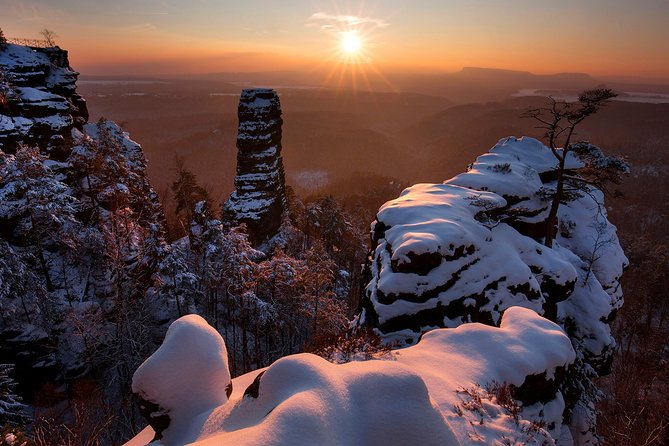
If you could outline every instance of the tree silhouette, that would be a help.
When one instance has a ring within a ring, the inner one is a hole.
[[[587,155],[584,151],[586,145],[595,156],[608,161],[607,168],[612,171],[627,171],[627,165],[617,157],[605,157],[599,149],[594,146],[582,142],[571,144],[576,132],[577,126],[617,95],[613,90],[606,88],[596,88],[582,92],[579,96],[577,102],[568,102],[564,100],[558,100],[549,96],[547,105],[528,109],[523,113],[521,117],[531,118],[538,122],[537,128],[544,129],[544,138],[552,152],[558,162],[555,192],[551,195],[551,203],[547,223],[544,245],[551,248],[555,236],[557,223],[557,216],[560,203],[576,197],[573,193],[579,186],[566,187],[568,184],[587,183],[587,179],[568,175],[566,168],[566,161],[571,153],[575,153],[580,158]],[[599,166],[595,163],[589,163],[588,167],[597,171]],[[604,163],[599,170],[604,170]]]
[[[41,35],[49,47],[56,47],[55,38],[59,36],[53,31],[46,28],[42,29],[39,34]]]
[[[196,203],[203,201],[210,201],[209,192],[198,184],[196,175],[185,167],[185,159],[177,155],[175,159],[176,178],[171,187],[176,206],[175,212],[178,220],[183,228],[190,224],[193,218],[193,211]]]

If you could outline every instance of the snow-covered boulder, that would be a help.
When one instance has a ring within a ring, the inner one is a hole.
[[[182,317],[172,323],[161,346],[138,368],[133,377],[132,386],[133,393],[138,397],[142,414],[146,417],[156,433],[156,438],[176,436],[189,424],[194,417],[225,403],[232,389],[225,343],[221,337],[202,317],[193,314]]]
[[[555,391],[549,404],[537,402],[528,413],[513,413],[513,401],[504,402],[483,388],[494,383],[522,388],[528,378],[542,374],[551,378],[571,364],[575,356],[569,339],[557,325],[524,308],[512,307],[503,314],[500,328],[477,324],[469,324],[453,329],[435,330],[425,335],[418,344],[394,353],[390,358],[343,364],[332,364],[312,354],[299,354],[282,358],[266,369],[253,372],[233,379],[233,391],[229,400],[210,411],[211,400],[202,403],[203,395],[218,390],[211,384],[216,382],[207,371],[205,380],[199,378],[206,365],[198,356],[217,356],[218,343],[210,339],[215,335],[202,328],[200,319],[190,329],[193,336],[187,346],[193,350],[185,361],[181,355],[165,354],[153,362],[148,375],[144,364],[135,375],[135,386],[140,378],[151,390],[154,399],[168,406],[179,420],[179,430],[171,425],[156,445],[324,445],[438,445],[501,444],[507,439],[516,444],[554,444],[551,433],[559,434],[564,403],[559,391]],[[145,444],[153,438],[153,430],[148,428],[127,444],[131,446]],[[172,377],[188,374],[188,391],[174,391]],[[165,345],[158,352],[184,342],[171,327]],[[212,352],[206,351],[205,344],[211,344]],[[160,385],[151,384],[159,377]],[[160,378],[164,373],[171,378]]]

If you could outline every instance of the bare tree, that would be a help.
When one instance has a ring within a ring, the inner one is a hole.
[[[544,244],[548,247],[552,247],[557,221],[557,216],[560,203],[565,199],[565,167],[568,156],[574,149],[572,142],[577,126],[588,117],[596,112],[611,99],[618,95],[609,88],[596,88],[580,93],[577,102],[570,102],[559,100],[549,96],[549,101],[546,106],[531,108],[524,112],[522,116],[533,119],[540,124],[536,127],[544,130],[544,137],[548,145],[558,162],[556,185],[555,193],[552,197],[547,224]]]
[[[42,29],[39,33],[43,38],[49,47],[56,47],[55,38],[59,36],[53,31],[46,28]]]

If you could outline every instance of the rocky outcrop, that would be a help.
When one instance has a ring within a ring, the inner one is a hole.
[[[81,130],[89,118],[85,100],[75,92],[78,73],[69,66],[67,52],[57,47],[47,48],[35,48],[11,44],[6,44],[0,51],[0,149],[7,153],[13,153],[19,144],[37,145],[44,151],[48,151],[53,158],[64,159],[68,154],[68,146],[71,140],[71,133],[74,128]]]
[[[223,214],[227,221],[246,224],[253,244],[258,244],[276,232],[281,222],[281,217],[286,208],[286,200],[284,188],[284,172],[281,154],[282,119],[279,98],[273,89],[244,89],[241,94],[238,112],[239,122],[237,144],[238,151],[235,190],[223,206]]]
[[[69,67],[67,52],[58,48],[33,48],[9,44],[0,50],[0,244],[0,303],[3,313],[0,323],[0,363],[14,363],[20,393],[29,404],[44,383],[55,384],[59,390],[52,395],[66,398],[67,384],[96,371],[90,361],[90,342],[107,343],[118,296],[132,296],[124,302],[144,302],[143,296],[152,285],[162,255],[164,219],[162,208],[146,174],[146,162],[141,147],[113,122],[101,120],[96,123],[87,123],[88,115],[85,102],[76,92],[77,73]],[[99,334],[95,341],[83,341],[76,320],[84,321]],[[119,256],[117,267],[110,267],[114,249]]]
[[[166,334],[162,345],[135,371],[132,382],[132,389],[140,408],[141,413],[147,420],[155,433],[155,439],[160,439],[165,435],[178,436],[193,416],[224,404],[228,401],[232,387],[228,364],[228,356],[225,343],[219,333],[200,316],[193,314],[184,316],[172,323]]]
[[[549,149],[534,138],[504,138],[470,166],[468,171],[441,184],[419,184],[404,190],[399,197],[384,204],[377,213],[372,232],[372,250],[367,270],[369,279],[361,306],[360,323],[375,327],[386,339],[413,344],[423,333],[438,327],[453,327],[470,322],[498,325],[502,312],[512,306],[526,307],[560,324],[569,335],[577,353],[581,377],[608,373],[615,344],[608,323],[623,303],[619,280],[627,261],[619,244],[615,227],[607,221],[602,191],[588,185],[560,206],[558,232],[552,249],[542,244],[551,197],[555,187],[557,161]],[[584,164],[573,155],[567,159],[567,169],[575,170]],[[529,387],[538,388],[544,385],[535,383]]]

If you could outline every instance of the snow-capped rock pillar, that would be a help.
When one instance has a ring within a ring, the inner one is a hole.
[[[227,221],[247,224],[251,241],[256,245],[277,230],[281,222],[281,217],[286,207],[286,201],[284,187],[284,170],[281,155],[282,118],[278,94],[273,89],[244,89],[241,94],[238,110],[239,122],[237,144],[238,151],[235,190],[223,206],[223,213]]]

